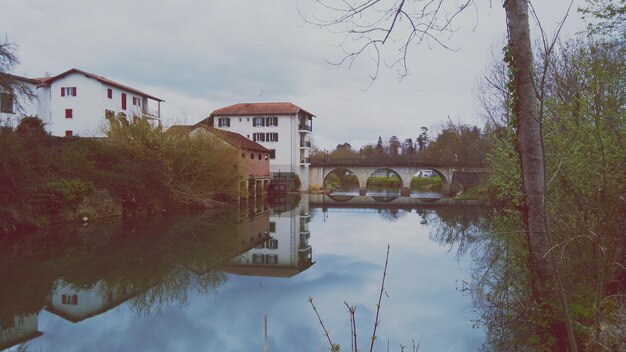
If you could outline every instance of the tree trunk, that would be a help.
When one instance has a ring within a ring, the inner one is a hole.
[[[558,285],[559,281],[556,263],[551,251],[546,202],[547,191],[545,165],[538,96],[534,82],[533,57],[530,36],[528,9],[528,0],[505,0],[504,5],[507,16],[507,25],[509,40],[509,64],[513,73],[513,113],[517,139],[516,148],[519,155],[522,179],[522,190],[525,197],[521,206],[522,218],[529,246],[529,257],[534,299],[539,311],[538,333],[544,343],[555,339],[551,346],[552,350],[559,351],[566,350],[568,345],[572,351],[576,351],[576,346],[571,329],[568,323],[567,306],[562,288]],[[557,307],[557,303],[561,303],[561,313]]]

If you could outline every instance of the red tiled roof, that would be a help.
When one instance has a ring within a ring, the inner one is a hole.
[[[241,103],[214,110],[211,115],[229,116],[244,115],[270,115],[274,114],[278,115],[291,114],[296,114],[302,111],[314,117],[314,115],[290,102],[271,102],[269,103]]]
[[[223,130],[208,126],[204,124],[198,124],[194,125],[173,125],[166,131],[176,133],[189,133],[198,128],[202,128],[214,135],[224,140],[230,144],[238,148],[242,148],[264,152],[269,152],[269,150],[261,145],[237,133]]]
[[[29,78],[6,73],[0,73],[0,75],[5,76],[12,80],[17,80],[29,83],[36,84],[40,83],[37,79]]]
[[[141,95],[156,101],[163,102],[165,101],[155,96],[153,96],[145,93],[137,89],[123,85],[117,82],[108,79],[102,76],[100,76],[81,70],[74,68],[55,76],[36,80],[41,80],[40,86],[48,85],[54,81],[61,78],[73,73],[77,73],[82,74],[88,77],[96,80],[102,83],[106,84],[125,90],[129,91],[136,94]]]

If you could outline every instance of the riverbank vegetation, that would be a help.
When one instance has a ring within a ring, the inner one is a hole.
[[[482,315],[480,323],[487,327],[487,349],[513,351],[543,350],[560,351],[620,351],[626,349],[626,239],[624,225],[626,214],[626,188],[624,130],[626,123],[626,45],[625,28],[626,6],[623,0],[587,0],[587,7],[579,10],[593,20],[588,32],[571,39],[558,38],[560,25],[553,40],[539,25],[539,42],[532,47],[529,18],[538,16],[527,1],[504,1],[508,36],[502,54],[497,56],[496,64],[487,70],[485,80],[479,89],[487,123],[478,134],[489,143],[473,143],[463,127],[451,126],[463,150],[433,149],[433,143],[417,152],[415,158],[426,158],[429,148],[445,160],[462,163],[459,152],[471,150],[492,168],[489,189],[504,205],[476,247],[482,257],[471,290]],[[375,74],[385,60],[378,49],[392,33],[402,35],[404,29],[408,39],[400,41],[400,57],[393,60],[405,75],[409,43],[420,43],[422,38],[448,32],[453,18],[466,9],[467,4],[448,11],[439,7],[428,14],[404,1],[386,7],[375,8],[361,4],[346,8],[328,8],[336,17],[316,24],[335,29],[359,23],[361,31],[347,31],[347,37],[358,40],[357,51],[344,48],[345,61],[351,63],[371,46],[377,49]],[[367,153],[384,155],[385,148],[380,137],[379,144],[353,152],[364,161]],[[400,146],[396,137],[389,140],[389,157],[397,157]],[[389,21],[367,22],[371,11]],[[406,27],[397,18],[407,17]],[[454,149],[453,139],[447,143]]]
[[[433,192],[441,192],[442,186],[442,180],[440,176],[436,175],[431,177],[416,177],[412,178],[410,187],[412,191]]]
[[[161,126],[156,126],[146,117],[137,118],[131,124],[121,117],[108,120],[108,139],[51,137],[45,132],[43,124],[38,118],[28,117],[21,120],[15,131],[4,128],[0,134],[0,193],[4,194],[0,199],[0,232],[8,232],[19,229],[42,227],[51,222],[69,220],[97,214],[85,214],[78,212],[80,204],[95,193],[106,193],[111,201],[121,204],[124,211],[132,212],[139,209],[154,211],[164,208],[187,206],[196,207],[213,207],[225,200],[235,196],[238,164],[239,160],[235,150],[228,149],[223,144],[210,139],[189,137],[165,132]]]
[[[566,349],[554,341],[572,340],[564,336],[569,328],[580,350],[612,351],[624,349],[626,318],[626,240],[623,235],[626,210],[624,199],[626,180],[624,172],[624,125],[626,121],[626,53],[624,39],[619,37],[577,37],[566,41],[552,51],[540,50],[536,60],[540,97],[539,111],[543,124],[543,143],[545,152],[547,193],[545,218],[549,220],[549,252],[541,255],[552,258],[550,276],[540,279],[527,242],[522,237],[511,235],[523,227],[518,214],[525,211],[525,195],[521,190],[521,172],[516,150],[516,117],[509,105],[513,99],[506,67],[499,63],[495,64],[485,93],[492,95],[483,101],[500,102],[485,106],[493,143],[488,159],[494,170],[490,182],[495,192],[508,206],[491,227],[491,245],[486,248],[483,263],[491,263],[474,287],[475,299],[482,308],[483,320],[488,329],[489,342],[496,350],[527,346],[533,349]],[[531,321],[533,327],[523,327],[520,321]],[[563,317],[555,320],[550,314]]]

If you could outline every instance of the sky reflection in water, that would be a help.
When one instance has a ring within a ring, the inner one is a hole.
[[[328,345],[307,298],[312,297],[334,342],[342,344],[342,350],[350,350],[348,315],[343,301],[357,307],[357,329],[360,350],[368,350],[383,269],[387,244],[391,245],[386,291],[389,297],[383,298],[376,351],[386,351],[388,339],[391,351],[400,351],[400,343],[410,348],[412,339],[421,344],[420,351],[477,351],[484,339],[484,331],[472,328],[471,298],[460,291],[462,280],[469,281],[469,258],[456,261],[454,252],[430,239],[431,224],[420,224],[421,215],[400,210],[394,222],[371,209],[331,210],[326,214],[319,209],[311,209],[310,240],[315,265],[291,278],[256,277],[227,274],[228,282],[207,295],[191,289],[186,303],[182,307],[177,302],[166,305],[160,313],[139,316],[127,303],[75,324],[45,310],[39,313],[39,330],[44,334],[28,343],[29,351],[259,351],[263,349],[263,318],[268,315],[269,351],[328,351]]]

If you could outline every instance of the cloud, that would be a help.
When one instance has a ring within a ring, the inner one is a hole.
[[[478,124],[473,88],[485,65],[490,47],[504,36],[504,16],[501,7],[483,5],[461,16],[457,31],[446,42],[459,51],[450,51],[432,44],[412,48],[409,54],[409,75],[400,81],[394,71],[382,67],[378,80],[369,87],[372,64],[367,56],[359,58],[351,70],[325,63],[341,57],[341,51],[331,45],[338,42],[339,35],[303,23],[297,8],[306,15],[325,15],[309,1],[288,2],[273,0],[253,2],[241,0],[221,1],[128,1],[85,2],[70,0],[17,2],[2,0],[1,31],[18,44],[22,64],[14,73],[40,76],[47,72],[54,74],[76,67],[143,88],[149,87],[152,94],[159,94],[167,101],[164,110],[175,119],[186,117],[190,123],[196,122],[214,109],[239,102],[272,101],[292,101],[317,115],[314,125],[314,138],[319,147],[331,149],[339,143],[348,142],[357,148],[366,143],[374,143],[378,137],[416,138],[420,126],[432,127],[451,118]],[[550,29],[565,11],[567,3],[534,4],[545,28]],[[582,26],[572,13],[572,19],[564,31],[570,34]],[[385,51],[395,55],[393,46]]]

